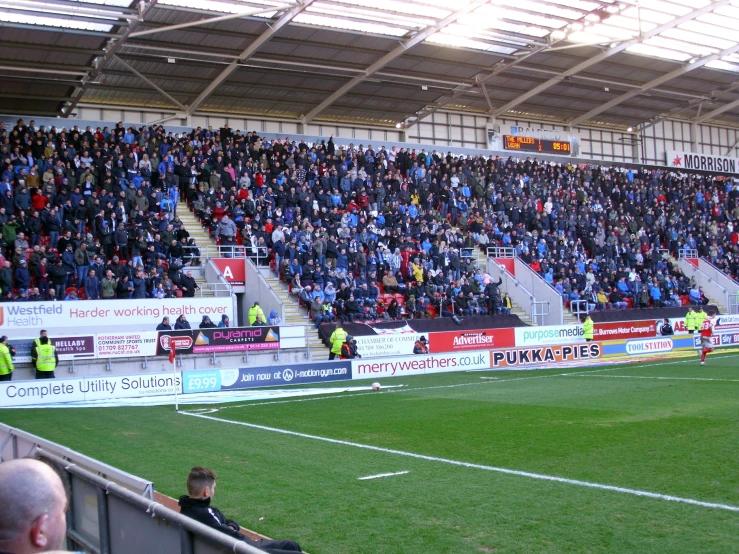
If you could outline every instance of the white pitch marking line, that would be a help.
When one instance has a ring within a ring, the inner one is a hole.
[[[406,470],[407,471],[403,471],[392,473],[386,473],[368,476],[363,477],[359,477],[358,480],[370,480],[394,476],[407,474],[410,472]]]
[[[679,377],[657,376],[640,376],[618,375],[607,375],[597,374],[589,376],[595,377],[612,378],[646,379],[663,380],[678,380],[701,381],[735,382],[739,382],[739,379],[704,378],[690,377]],[[574,377],[588,377],[589,375],[584,374],[582,375],[577,375]]]
[[[314,435],[249,423],[218,418],[210,416],[185,412],[178,412],[184,415],[266,431],[347,446],[422,460],[447,464],[455,466],[494,472],[553,482],[561,483],[655,499],[688,504],[707,508],[718,509],[739,513],[739,506],[708,502],[692,499],[615,486],[522,471],[483,465],[391,449]]]

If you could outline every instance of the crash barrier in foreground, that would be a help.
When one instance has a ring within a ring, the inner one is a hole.
[[[54,464],[70,490],[70,508],[67,513],[68,526],[66,547],[70,550],[85,551],[94,554],[117,554],[161,552],[185,554],[215,554],[226,552],[241,554],[265,554],[262,550],[252,547],[153,501],[153,496],[136,493],[121,484],[121,477],[128,481],[140,479],[80,454],[32,435],[0,424],[0,438],[4,445],[13,443],[12,437],[22,437],[23,441],[36,445],[29,451],[3,452],[3,460],[26,456],[42,456]],[[73,460],[84,460],[94,467],[106,467],[105,474],[99,474],[76,464]],[[63,457],[58,454],[61,449],[66,453]]]

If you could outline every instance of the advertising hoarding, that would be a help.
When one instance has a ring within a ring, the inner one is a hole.
[[[358,359],[352,360],[352,379],[366,379],[399,376],[417,375],[478,369],[486,369],[490,367],[490,355],[488,351],[478,352],[438,354],[418,355],[410,357],[404,357],[380,359]]]
[[[99,358],[115,358],[141,356],[156,356],[156,346],[158,333],[154,330],[153,332],[133,333],[99,334],[96,337],[96,356]]]
[[[594,340],[602,341],[605,340],[652,338],[657,335],[655,321],[651,320],[642,320],[640,321],[610,322],[600,322],[594,324]]]
[[[75,359],[95,358],[95,335],[79,336],[50,337],[51,342],[55,345],[60,362]],[[31,356],[34,339],[9,340],[11,345],[15,348],[16,354],[13,359],[15,363],[26,363],[31,362]]]
[[[451,352],[467,350],[475,350],[497,348],[506,348],[515,346],[515,332],[513,328],[498,328],[494,329],[464,330],[458,331],[434,332],[429,334],[429,345],[430,351],[435,353],[442,352]]]
[[[74,302],[31,302],[5,303],[0,306],[0,333],[12,336],[36,336],[41,328],[49,330],[50,336],[71,329],[95,332],[137,331],[143,328],[154,329],[164,316],[169,317],[173,321],[182,314],[199,321],[203,315],[208,315],[215,321],[220,320],[222,315],[227,315],[234,322],[233,299],[229,297],[216,297],[200,298],[182,298],[159,300],[155,299],[139,300],[89,300]]]
[[[399,333],[390,335],[369,335],[355,336],[359,354],[365,357],[377,357],[407,355],[412,355],[415,342],[423,335],[420,333]]]
[[[625,345],[625,351],[629,356],[667,352],[672,351],[674,344],[672,339],[667,337],[627,341]]]
[[[500,350],[491,352],[491,368],[508,368],[537,365],[551,365],[562,362],[569,362],[601,358],[602,353],[601,344],[593,342],[588,343],[556,346],[546,346]]]
[[[739,332],[739,315],[720,315],[713,318],[713,328],[715,332]]]
[[[350,361],[331,361],[306,364],[288,365],[220,370],[184,372],[183,377],[184,384],[183,389],[186,394],[192,393],[213,392],[228,390],[235,390],[288,385],[317,383],[348,380],[352,379],[352,370]]]
[[[570,344],[584,342],[582,324],[572,324],[570,325],[540,326],[524,327],[518,327],[514,329],[515,337],[515,347],[521,347],[547,345]]]
[[[192,354],[220,352],[237,352],[251,350],[271,350],[280,348],[280,328],[276,326],[260,326],[256,327],[232,328],[217,328],[171,331],[161,331],[156,342],[157,355],[168,355],[173,343],[178,354]]]
[[[0,383],[0,406],[5,407],[27,406],[80,401],[101,400],[167,395],[182,392],[182,382],[179,374],[170,372],[150,375],[126,376],[104,376],[64,379],[44,380],[15,381]]]

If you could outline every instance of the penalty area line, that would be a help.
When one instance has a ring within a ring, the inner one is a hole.
[[[178,412],[183,415],[224,423],[237,425],[254,429],[307,439],[394,455],[455,466],[504,474],[595,489],[684,504],[739,513],[739,506],[709,502],[628,488],[560,477],[466,462],[386,448],[303,433],[244,422],[229,420],[196,413]]]

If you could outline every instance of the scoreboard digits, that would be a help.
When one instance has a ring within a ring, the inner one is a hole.
[[[504,150],[513,150],[529,152],[536,152],[548,154],[556,154],[571,155],[571,145],[569,141],[555,141],[515,135],[503,135]]]

